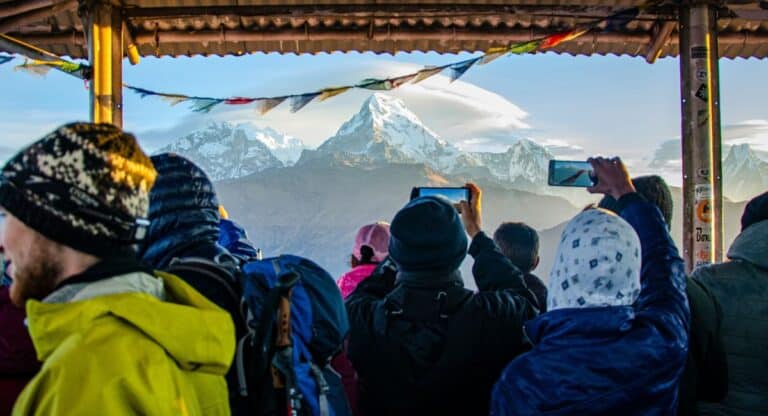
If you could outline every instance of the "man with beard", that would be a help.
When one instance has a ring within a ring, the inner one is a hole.
[[[224,377],[234,352],[233,327],[230,317],[177,277],[152,271],[138,262],[133,248],[145,235],[149,193],[157,173],[133,136],[107,124],[73,123],[63,126],[19,152],[0,171],[0,205],[6,217],[2,243],[5,255],[11,263],[11,299],[17,306],[26,306],[29,331],[42,369],[22,392],[14,408],[14,415],[110,414],[211,415],[230,414]]]

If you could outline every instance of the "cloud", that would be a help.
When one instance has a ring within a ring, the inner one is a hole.
[[[584,148],[578,145],[574,144],[567,140],[561,139],[538,139],[537,141],[548,150],[557,158],[570,158],[581,159],[586,158],[587,154]]]
[[[458,144],[471,140],[484,141],[492,146],[505,148],[530,128],[525,119],[529,116],[524,110],[500,95],[461,80],[451,83],[447,77],[438,75],[417,84],[410,84],[397,90],[386,93],[403,100],[408,108],[421,118],[423,122],[445,140]],[[341,124],[355,114],[372,91],[354,90],[324,102],[313,102],[296,114],[291,113],[285,103],[263,116],[258,115],[252,106],[218,106],[209,114],[190,113],[182,117],[178,123],[137,132],[144,145],[151,151],[175,139],[205,126],[213,121],[226,121],[236,123],[251,123],[258,126],[266,126],[301,139],[310,147],[315,147],[334,134]],[[369,76],[395,76],[409,73],[422,67],[418,65],[378,61],[344,67],[312,68],[294,69],[269,80],[270,87],[249,87],[250,91],[240,91],[244,95],[250,93],[258,95],[293,93],[312,90],[320,87],[354,82],[362,74]],[[287,86],[284,90],[277,89],[275,85]]]
[[[681,142],[679,138],[677,139],[668,140],[661,143],[654,153],[653,159],[651,161],[648,165],[649,168],[669,169],[681,169],[682,164]]]
[[[724,126],[722,130],[724,144],[728,145],[749,144],[751,148],[760,154],[765,154],[768,150],[768,120],[747,120],[735,124]]]

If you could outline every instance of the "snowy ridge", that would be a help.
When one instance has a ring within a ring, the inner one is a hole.
[[[160,151],[173,151],[188,157],[205,169],[214,180],[237,178],[267,169],[318,162],[324,164],[358,167],[366,169],[394,164],[423,164],[441,174],[461,175],[473,179],[482,178],[508,184],[515,188],[547,194],[551,193],[546,184],[548,161],[554,157],[544,147],[531,140],[523,139],[516,142],[503,153],[466,152],[449,143],[429,128],[399,99],[383,94],[372,94],[363,104],[358,112],[342,125],[336,133],[315,150],[308,150],[298,138],[278,133],[270,128],[256,127],[249,123],[233,125],[226,123],[212,123],[207,128],[183,137]]]
[[[180,138],[175,142],[160,149],[157,153],[174,152],[190,159],[204,170],[212,180],[232,179],[252,174],[266,169],[283,167],[285,164],[275,156],[268,146],[261,140],[269,136],[277,143],[283,143],[290,144],[292,138],[286,139],[280,135],[270,136],[269,132],[256,130],[241,125],[234,127],[228,123],[211,123],[205,129],[197,131]]]
[[[243,130],[246,136],[250,140],[257,140],[267,146],[275,157],[281,161],[284,165],[289,166],[295,164],[302,152],[306,147],[304,143],[296,137],[280,133],[269,127],[260,128],[248,123],[242,123],[235,126],[236,130]]]

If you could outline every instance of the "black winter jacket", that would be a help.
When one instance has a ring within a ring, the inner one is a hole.
[[[689,353],[685,369],[680,382],[678,416],[694,416],[699,414],[697,407],[697,401],[712,402],[718,402],[724,399],[728,391],[728,373],[727,358],[721,332],[722,312],[719,302],[715,299],[709,290],[699,282],[688,277],[686,290],[691,313],[691,324],[689,332]]]
[[[523,323],[536,315],[536,299],[524,284],[521,272],[500,253],[493,241],[482,232],[473,239],[469,252],[476,260],[472,271],[480,292],[476,293],[464,288],[458,272],[448,276],[400,273],[395,280],[392,274],[377,273],[361,283],[346,302],[350,323],[348,353],[361,379],[360,406],[366,416],[383,415],[464,414],[473,415],[487,414],[492,386],[506,364],[525,349]]]
[[[150,205],[149,214],[150,226],[146,237],[140,248],[140,255],[143,261],[155,269],[166,269],[173,258],[200,257],[212,260],[221,256],[229,256],[228,251],[218,244],[220,232],[219,225],[220,218],[218,210],[218,202],[213,185],[204,171],[185,158],[172,154],[162,154],[151,157],[158,174],[157,180],[150,193]]]

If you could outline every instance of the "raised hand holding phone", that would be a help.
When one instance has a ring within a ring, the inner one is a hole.
[[[461,201],[457,204],[454,205],[461,215],[465,229],[470,238],[472,238],[482,230],[482,191],[475,183],[467,183],[466,187],[469,191],[469,201]]]
[[[625,194],[636,192],[627,169],[619,157],[610,158],[596,157],[588,160],[594,170],[597,182],[594,186],[587,188],[588,192],[609,195],[618,201]]]

